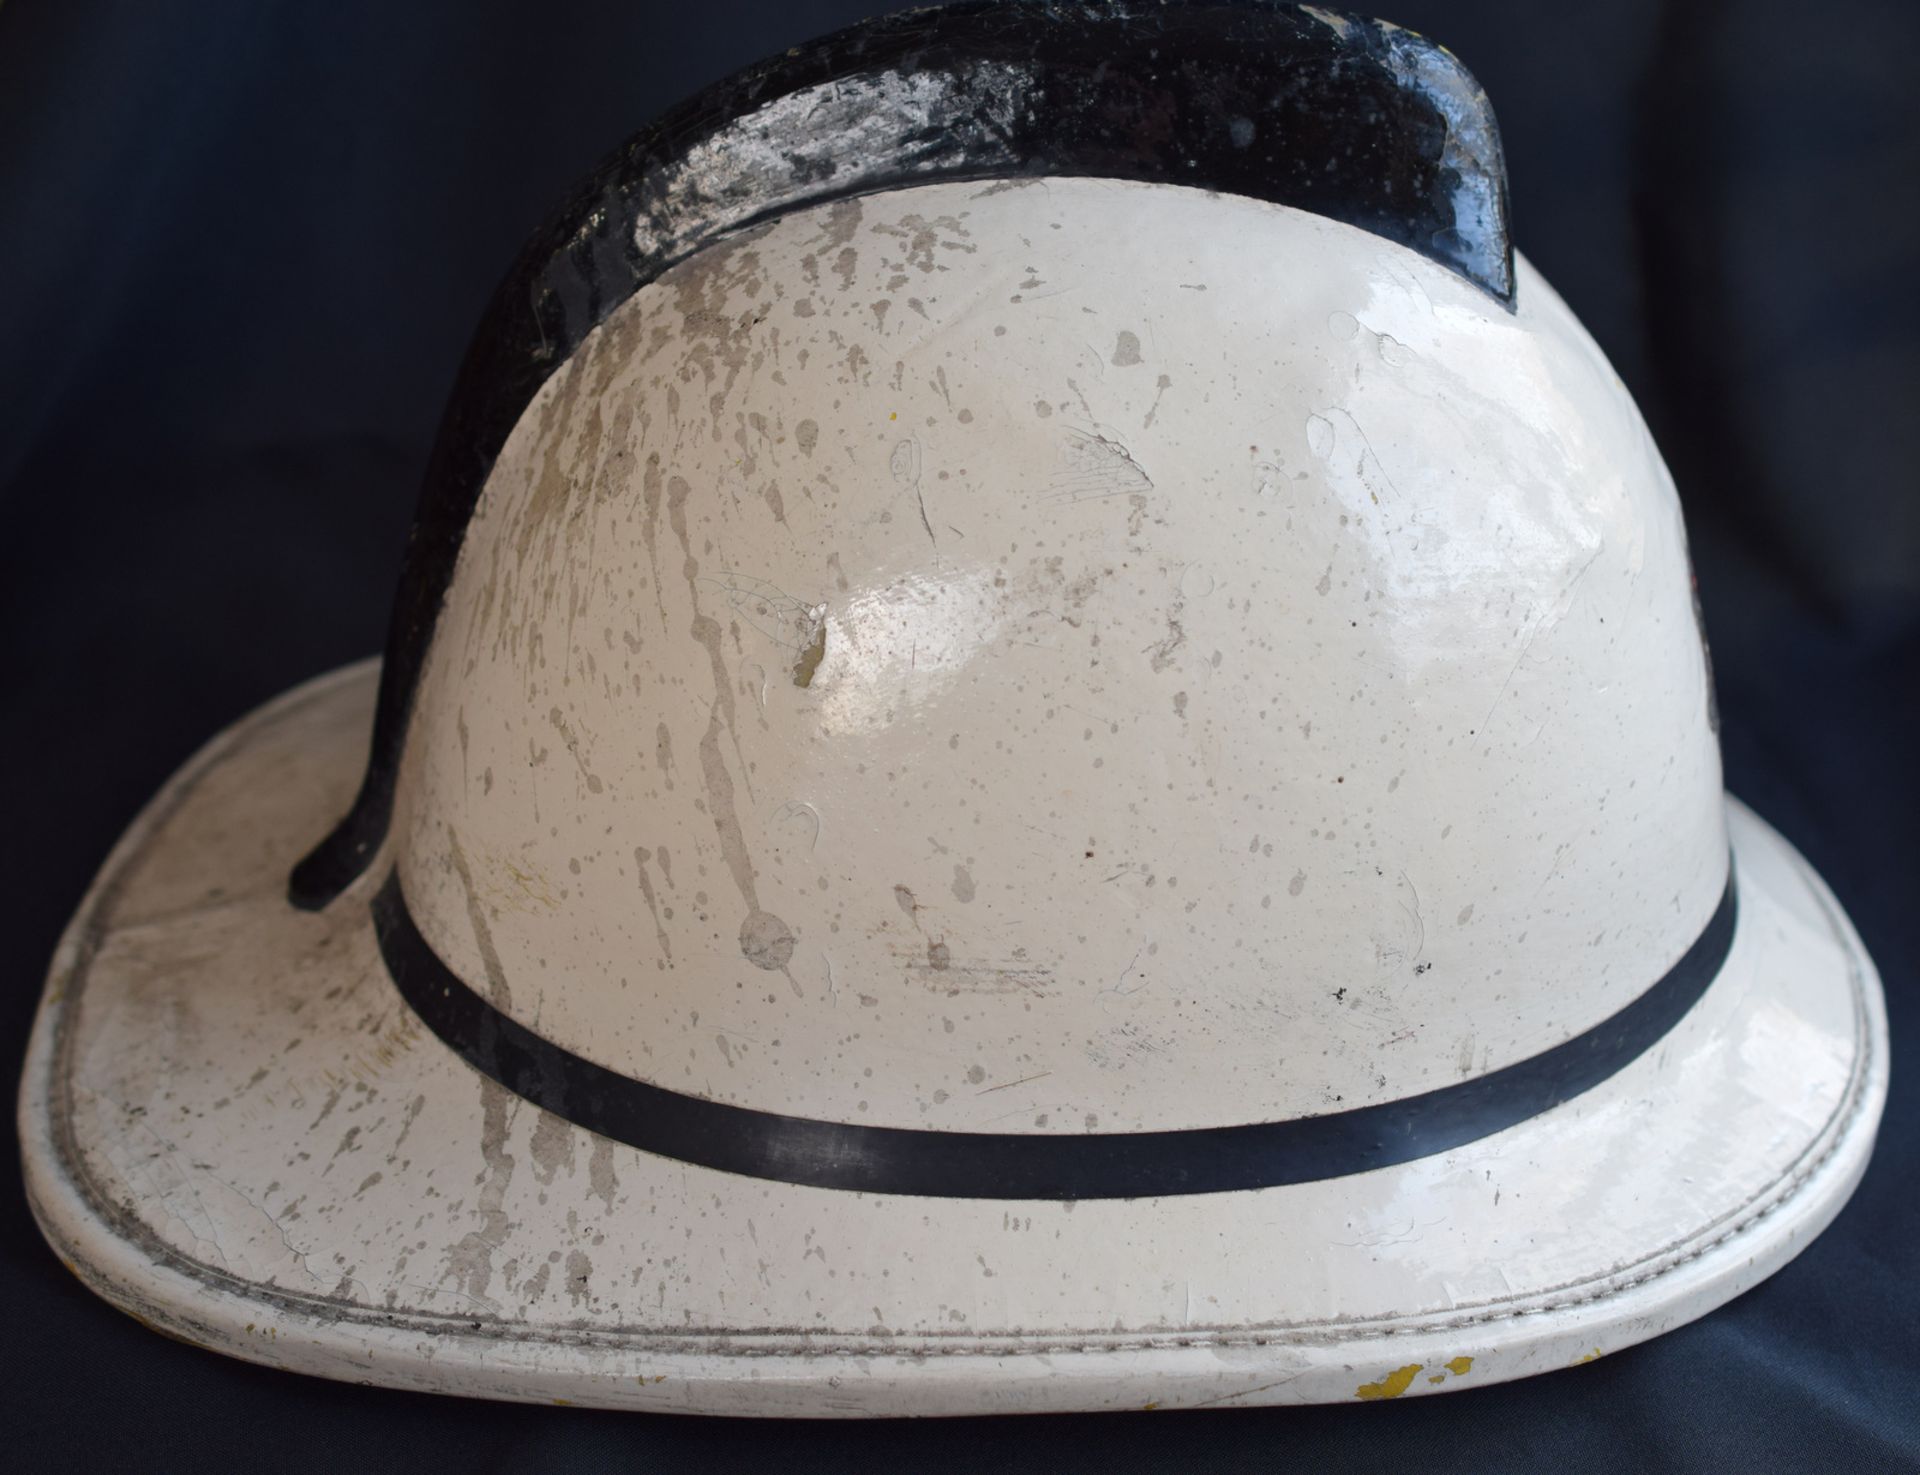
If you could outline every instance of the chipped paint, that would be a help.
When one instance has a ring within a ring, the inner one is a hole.
[[[814,617],[814,632],[810,641],[801,651],[793,670],[793,680],[795,685],[804,689],[810,686],[826,654],[827,629],[823,606]]]

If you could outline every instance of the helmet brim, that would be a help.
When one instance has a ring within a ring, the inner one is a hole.
[[[792,1416],[943,1414],[1359,1400],[1451,1390],[1571,1365],[1651,1337],[1722,1304],[1788,1261],[1840,1210],[1865,1168],[1886,1093],[1887,1033],[1878,975],[1842,911],[1805,860],[1740,803],[1728,801],[1740,920],[1720,976],[1667,1038],[1599,1086],[1504,1133],[1391,1168],[1287,1187],[1172,1198],[1035,1203],[905,1197],[788,1185],[686,1165],[601,1138],[532,1107],[467,1066],[415,1019],[384,970],[368,910],[382,867],[318,914],[289,907],[281,883],[297,849],[349,799],[365,749],[378,667],[366,662],[297,688],[220,736],[178,774],[122,839],[61,943],[32,1039],[19,1110],[29,1200],[51,1245],[95,1292],[162,1331],[233,1356],[337,1379],[498,1398],[697,1412]]]

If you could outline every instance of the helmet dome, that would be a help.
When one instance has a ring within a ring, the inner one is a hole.
[[[419,694],[402,770],[395,859],[412,916],[435,952],[514,1020],[618,1074],[757,1110],[870,1125],[1026,1133],[1147,1132],[1303,1117],[1401,1098],[1537,1056],[1616,1013],[1686,954],[1723,898],[1728,864],[1716,747],[1674,488],[1622,385],[1559,300],[1523,266],[1514,310],[1433,261],[1350,226],[1274,203],[1167,185],[1062,177],[1020,184],[938,183],[803,209],[692,255],[616,309],[539,392],[507,439],[468,528]]]

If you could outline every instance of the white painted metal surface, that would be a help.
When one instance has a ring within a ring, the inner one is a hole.
[[[21,1094],[30,1191],[49,1237],[103,1295],[192,1340],[309,1372],[504,1397],[766,1414],[922,1413],[1390,1397],[1522,1375],[1624,1346],[1708,1309],[1778,1266],[1835,1214],[1864,1167],[1886,1082],[1878,981],[1837,906],[1783,841],[1723,797],[1678,509],[1667,475],[1618,379],[1551,290],[1523,265],[1517,315],[1410,251],[1289,208],[1165,187],[1060,178],[1022,188],[935,185],[799,213],[684,263],[619,309],[539,396],[508,443],[469,534],[413,721],[390,860],[433,949],[507,1015],[600,1065],[703,1099],[857,1124],[1060,1135],[1240,1124],[1389,1102],[1536,1055],[1616,1012],[1674,964],[1715,910],[1733,851],[1741,917],[1720,978],[1663,1042],[1599,1088],[1509,1131],[1399,1167],[1279,1189],[1079,1204],[891,1197],[766,1182],[672,1162],[576,1129],[469,1070],[418,1024],[385,975],[365,906],[385,863],[321,915],[286,907],[285,872],[346,805],[364,752],[369,667],[303,688],[212,746],[127,837],[61,950]]]
[[[1109,181],[1054,180],[1025,187],[937,185],[800,213],[676,268],[614,315],[522,417],[469,533],[418,709],[402,790],[401,874],[425,935],[466,980],[491,978],[471,909],[482,905],[514,1017],[603,1064],[722,1101],[836,1119],[951,1129],[1141,1130],[1265,1120],[1394,1098],[1536,1053],[1615,1011],[1685,950],[1719,900],[1727,869],[1717,764],[1676,499],[1640,419],[1597,350],[1536,276],[1523,281],[1518,315],[1415,254],[1325,219],[1256,201]]]

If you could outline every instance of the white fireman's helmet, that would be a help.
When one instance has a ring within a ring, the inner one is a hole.
[[[1866,1163],[1886,1074],[1874,970],[1826,889],[1779,837],[1726,796],[1676,492],[1624,387],[1563,303],[1509,248],[1500,146],[1484,97],[1447,53],[1397,28],[1312,11],[1124,4],[1092,12],[988,4],[875,21],[721,85],[634,141],[529,249],[480,330],[434,455],[386,659],[306,686],[223,737],[170,788],[118,853],[60,956],[23,1096],[29,1178],[46,1232],[105,1295],[198,1342],[307,1371],[500,1397],[767,1414],[939,1412],[1375,1398],[1469,1386],[1573,1363],[1699,1315],[1780,1265],[1836,1212]]]

